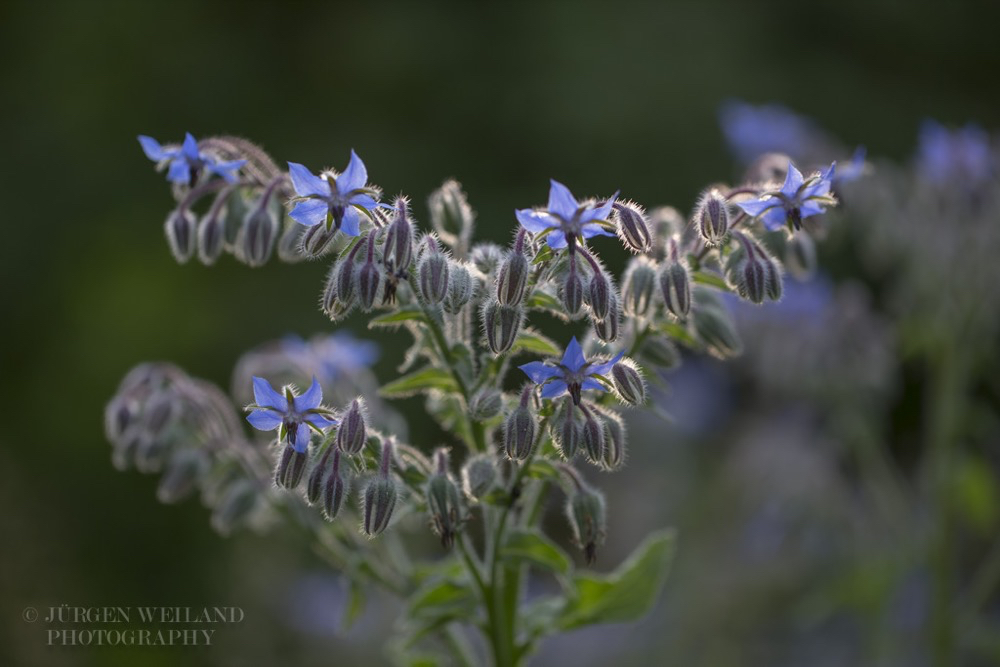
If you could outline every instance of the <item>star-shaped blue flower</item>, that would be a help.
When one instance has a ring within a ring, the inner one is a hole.
[[[525,364],[519,367],[535,383],[543,386],[541,393],[542,398],[554,399],[568,392],[577,406],[580,402],[581,391],[587,389],[607,392],[606,388],[596,377],[606,377],[612,368],[623,356],[624,352],[621,352],[611,360],[603,363],[594,364],[586,361],[581,347],[575,336],[566,348],[561,361],[554,366],[538,361]]]
[[[149,136],[139,135],[138,139],[144,152],[148,158],[158,163],[170,162],[166,178],[172,182],[191,185],[202,170],[219,175],[228,182],[233,183],[237,180],[236,172],[245,164],[246,160],[219,162],[199,151],[197,141],[190,133],[186,133],[184,142],[179,149],[164,149],[159,142]]]
[[[350,161],[345,171],[334,179],[325,179],[315,175],[302,164],[288,162],[289,172],[293,186],[298,196],[298,202],[290,213],[290,217],[306,226],[313,226],[325,221],[329,227],[339,229],[347,236],[359,236],[359,210],[372,210],[379,206],[373,196],[377,191],[366,187],[368,177],[366,166],[352,149]]]
[[[319,407],[322,401],[322,389],[314,376],[310,389],[300,396],[283,395],[273,389],[267,380],[254,376],[253,384],[255,404],[248,407],[253,411],[247,416],[247,421],[256,429],[264,431],[279,429],[279,438],[283,437],[298,453],[306,452],[310,437],[310,425],[320,430],[336,425],[336,421],[325,416]]]
[[[823,206],[836,203],[830,194],[836,163],[831,164],[827,171],[817,176],[812,177],[807,181],[795,166],[790,161],[785,182],[779,191],[764,193],[762,198],[736,203],[744,212],[753,217],[760,217],[765,227],[771,231],[779,229],[787,223],[795,229],[800,229],[802,219],[824,213]]]
[[[599,235],[610,236],[616,235],[599,223],[606,221],[612,211],[618,192],[599,206],[592,204],[581,205],[566,186],[552,179],[547,210],[522,209],[514,211],[518,221],[526,230],[535,234],[547,233],[546,240],[551,249],[561,249],[581,238],[586,239]]]

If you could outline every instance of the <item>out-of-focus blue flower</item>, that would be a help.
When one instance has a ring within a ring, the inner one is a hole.
[[[829,142],[822,131],[815,123],[783,106],[774,104],[756,106],[737,100],[729,100],[720,107],[719,118],[723,133],[732,153],[743,163],[748,164],[765,153],[776,152],[796,156],[812,155],[821,151],[821,146]]]
[[[282,351],[300,366],[319,375],[322,383],[327,384],[334,381],[342,374],[349,374],[371,367],[378,359],[380,355],[379,346],[374,342],[357,338],[347,331],[339,331],[331,335],[318,337],[307,341],[296,335],[288,335],[282,339]]]
[[[753,217],[760,217],[765,227],[772,231],[779,229],[787,223],[794,229],[800,229],[802,219],[824,213],[824,205],[830,205],[836,202],[830,195],[836,163],[832,163],[827,170],[806,180],[797,168],[789,161],[786,179],[780,191],[765,192],[761,198],[736,203],[744,212]]]
[[[990,146],[990,138],[987,132],[977,125],[969,124],[962,128],[951,130],[932,120],[925,120],[920,130],[917,163],[918,171],[925,181],[937,184],[958,183],[975,186],[991,178],[995,168],[995,159]]]
[[[543,386],[541,394],[542,398],[553,399],[567,392],[572,396],[574,403],[579,404],[582,390],[589,389],[607,392],[607,388],[595,378],[606,377],[612,367],[623,357],[624,351],[607,362],[596,364],[586,361],[581,346],[574,336],[566,348],[561,361],[554,366],[538,361],[525,364],[518,367],[535,383]]]
[[[832,179],[834,185],[852,182],[859,179],[864,175],[866,168],[866,148],[863,146],[858,146],[851,159],[846,165],[842,165],[836,169]]]
[[[290,392],[284,396],[275,390],[266,379],[253,376],[253,386],[255,403],[247,408],[251,410],[246,420],[256,429],[266,431],[280,429],[279,437],[283,436],[296,451],[302,453],[306,451],[310,437],[310,425],[319,430],[335,425],[337,421],[328,417],[320,407],[322,400],[322,389],[314,376],[310,389],[300,396],[293,396]]]
[[[246,160],[219,162],[199,151],[197,141],[190,133],[186,133],[184,143],[177,149],[165,149],[152,137],[139,134],[138,139],[144,152],[148,158],[158,163],[168,162],[167,179],[175,183],[192,184],[202,170],[219,175],[231,184],[237,180],[236,172],[245,164]]]
[[[552,249],[561,249],[581,238],[586,239],[599,235],[614,236],[614,232],[608,230],[600,223],[605,222],[612,211],[618,192],[613,195],[601,205],[578,202],[566,186],[552,179],[547,210],[521,209],[514,212],[522,227],[534,234],[546,234],[546,241]]]
[[[360,232],[360,210],[370,211],[380,206],[373,196],[378,191],[367,186],[367,168],[353,149],[349,163],[343,173],[335,178],[324,178],[315,175],[304,165],[292,162],[288,163],[290,177],[298,197],[292,200],[297,202],[289,215],[304,226],[313,226],[325,221],[328,228],[335,228],[350,236],[357,236]]]

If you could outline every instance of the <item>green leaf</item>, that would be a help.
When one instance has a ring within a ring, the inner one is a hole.
[[[435,581],[418,590],[410,600],[408,615],[409,619],[438,621],[447,618],[454,618],[473,615],[478,604],[471,586],[449,579]]]
[[[548,311],[559,318],[566,319],[568,316],[561,302],[553,295],[541,289],[534,289],[525,304],[528,309],[536,309]]]
[[[352,579],[349,584],[348,598],[342,621],[342,626],[344,631],[349,630],[364,610],[365,606],[365,601],[364,588],[360,581]]]
[[[560,356],[563,352],[551,339],[531,329],[526,329],[519,333],[512,348],[512,352],[525,351],[542,356]]]
[[[731,292],[732,290],[723,277],[715,273],[703,271],[695,271],[692,275],[693,281],[696,283],[711,286],[726,292]]]
[[[699,349],[701,346],[699,342],[683,324],[668,321],[657,325],[659,330],[670,338],[677,341],[690,348]]]
[[[380,392],[383,396],[393,398],[404,397],[425,391],[436,390],[451,393],[458,391],[458,387],[452,375],[447,371],[432,367],[425,368],[388,383],[381,388]]]
[[[425,322],[426,318],[424,314],[419,308],[413,307],[407,307],[372,318],[369,322],[369,328],[384,326],[388,327],[397,326],[409,321],[416,321]]]
[[[553,258],[555,254],[549,245],[545,244],[539,251],[534,258],[531,265],[537,265]]]
[[[505,560],[510,559],[518,561],[525,561],[541,568],[559,573],[567,573],[572,565],[569,557],[553,542],[539,533],[526,531],[515,531],[510,534],[501,550],[501,557]]]
[[[662,530],[650,536],[611,575],[577,575],[573,581],[577,593],[568,603],[559,620],[559,626],[563,631],[591,624],[634,621],[646,614],[655,602],[663,586],[675,549],[675,536],[673,530]]]

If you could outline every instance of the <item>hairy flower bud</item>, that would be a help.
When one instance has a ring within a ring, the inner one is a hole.
[[[583,427],[576,415],[576,410],[572,400],[565,400],[559,412],[554,425],[554,437],[564,458],[571,461],[578,451],[583,439]]]
[[[784,257],[785,263],[790,273],[800,280],[807,280],[815,274],[817,263],[816,249],[814,240],[809,234],[800,231],[793,234],[786,244]]]
[[[434,305],[441,303],[447,294],[449,282],[449,263],[447,258],[438,250],[436,242],[431,237],[427,237],[429,248],[423,255],[417,269],[418,282],[421,296],[426,303]]]
[[[491,387],[484,387],[478,391],[471,397],[469,405],[469,415],[476,421],[486,421],[498,415],[502,408],[502,395],[500,391]]]
[[[344,454],[353,455],[359,454],[365,443],[367,436],[364,405],[362,399],[354,399],[347,411],[342,417],[336,434],[336,445]]]
[[[498,271],[496,284],[497,288],[497,299],[501,304],[514,306],[520,304],[524,295],[529,267],[527,258],[521,250],[515,249],[509,252],[503,260]]]
[[[177,451],[172,455],[160,480],[157,490],[157,498],[164,503],[174,503],[188,496],[195,488],[199,480],[208,468],[209,462],[205,453],[197,448],[188,447]]]
[[[584,552],[587,563],[592,565],[595,560],[597,547],[603,543],[606,530],[606,509],[603,495],[587,485],[577,471],[567,464],[560,464],[560,469],[570,481],[571,488],[567,493],[566,513],[573,535],[574,541]]]
[[[609,307],[607,316],[602,320],[593,320],[594,329],[595,333],[599,339],[605,342],[612,342],[618,339],[620,331],[620,305],[617,297],[612,295],[609,301]]]
[[[300,482],[303,476],[308,458],[307,451],[299,452],[290,444],[286,444],[276,466],[275,477],[276,486],[292,489],[296,488]]]
[[[608,317],[612,298],[614,298],[611,289],[610,281],[602,271],[595,271],[590,281],[588,289],[588,299],[594,318],[598,320],[603,320]]]
[[[585,452],[589,461],[595,464],[600,464],[603,459],[605,446],[604,437],[605,432],[604,428],[603,419],[588,408],[581,406],[582,411],[584,415],[583,430],[583,443]]]
[[[340,452],[334,450],[332,466],[323,486],[322,503],[325,518],[330,522],[335,519],[343,505],[343,501],[347,494],[349,486],[348,481],[340,470]]]
[[[277,236],[278,226],[278,220],[269,204],[270,198],[265,195],[246,215],[239,233],[237,243],[239,250],[239,255],[250,267],[258,267],[266,263],[272,253]]]
[[[474,282],[469,270],[462,264],[457,262],[451,262],[449,273],[450,277],[448,289],[444,302],[444,308],[448,313],[457,314],[471,299],[473,294]]]
[[[659,284],[666,307],[672,314],[682,320],[686,319],[691,307],[691,290],[689,272],[686,264],[682,261],[673,261],[668,258],[662,266],[659,277]]]
[[[693,296],[698,306],[693,313],[693,327],[695,335],[705,346],[707,351],[718,358],[724,359],[738,355],[742,350],[742,344],[729,312],[719,298],[714,290],[700,286],[694,290]]]
[[[397,498],[397,488],[394,480],[390,475],[390,471],[392,456],[392,446],[390,442],[385,441],[382,448],[379,473],[369,483],[365,490],[364,500],[363,531],[370,537],[376,536],[386,528],[391,518]]]
[[[534,446],[537,427],[535,417],[529,404],[533,389],[533,385],[528,385],[523,391],[518,405],[507,417],[504,424],[504,435],[503,439],[504,449],[509,458],[515,460],[524,460],[528,458]]]
[[[327,228],[325,224],[317,224],[308,228],[301,234],[300,241],[301,252],[308,257],[320,257],[333,247],[333,242],[339,230],[335,227]],[[300,229],[303,227],[296,223],[295,227]]]
[[[468,459],[462,470],[462,480],[463,490],[467,497],[474,500],[482,499],[493,487],[497,476],[496,462],[492,456],[485,454],[479,454]]]
[[[602,460],[603,467],[608,470],[615,470],[621,467],[625,461],[626,451],[626,433],[624,425],[619,417],[610,412],[604,414],[605,441],[604,456]]]
[[[475,268],[483,274],[488,275],[494,272],[504,257],[504,252],[500,247],[495,244],[487,243],[480,243],[473,247],[470,258]]]
[[[718,245],[725,237],[728,231],[730,223],[730,212],[726,198],[718,190],[713,188],[703,194],[696,209],[695,220],[700,234],[707,245]]]
[[[164,227],[169,246],[176,260],[182,264],[190,260],[195,251],[196,235],[196,221],[192,212],[186,208],[173,210],[168,216]]]
[[[447,549],[451,547],[461,523],[461,501],[458,489],[448,470],[448,459],[447,450],[442,448],[435,452],[435,472],[429,478],[427,488],[427,504],[434,532],[441,538],[442,546]]]
[[[765,291],[769,299],[773,301],[779,301],[783,293],[783,281],[781,264],[772,256],[768,253],[764,252],[762,258],[765,268]]]
[[[657,282],[656,268],[645,256],[640,256],[631,261],[623,277],[623,291],[622,295],[623,309],[626,315],[633,317],[643,317],[649,312]]]
[[[640,405],[645,403],[646,397],[645,383],[638,369],[630,359],[623,359],[614,365],[611,370],[612,380],[618,395],[622,400],[631,405]]]
[[[566,274],[561,284],[560,294],[563,305],[569,315],[572,316],[579,312],[583,301],[583,284],[579,274],[572,266]]]
[[[335,263],[333,270],[336,283],[336,291],[337,299],[344,303],[349,303],[353,301],[356,294],[358,279],[358,269],[351,255]],[[317,225],[314,227],[321,227],[321,225]]]
[[[441,240],[449,245],[454,247],[467,242],[471,238],[475,216],[459,183],[453,180],[449,180],[431,194],[428,199],[431,223]]]
[[[198,233],[197,250],[200,261],[206,265],[212,265],[221,255],[225,246],[225,218],[220,214],[222,210],[217,210],[214,206],[203,218],[198,225]]]
[[[495,355],[507,352],[513,345],[520,329],[523,317],[523,312],[520,306],[505,306],[495,302],[489,302],[483,307],[482,316],[484,329],[488,345]]]
[[[358,288],[359,305],[366,312],[370,311],[374,306],[377,297],[382,283],[381,273],[373,261],[366,261],[358,272],[357,284]]]
[[[412,259],[413,231],[409,218],[407,208],[407,201],[401,197],[396,203],[395,216],[387,231],[385,243],[383,247],[383,260],[388,271],[396,276],[403,275],[409,266]]]
[[[642,208],[632,202],[615,202],[614,208],[617,225],[618,234],[628,248],[634,252],[645,252],[650,249],[652,242],[650,231]]]

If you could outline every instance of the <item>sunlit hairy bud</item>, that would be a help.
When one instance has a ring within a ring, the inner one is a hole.
[[[379,474],[371,480],[365,490],[364,503],[363,529],[366,535],[373,537],[381,533],[387,526],[393,513],[397,497],[397,490],[395,481],[390,475],[390,471],[392,456],[392,444],[386,440],[383,444]]]
[[[560,287],[560,295],[562,303],[568,314],[572,316],[579,312],[582,306],[584,286],[579,274],[572,266],[571,268],[565,275]]]
[[[473,247],[470,258],[476,269],[486,276],[494,272],[504,257],[504,251],[499,246],[489,243],[481,243]]]
[[[211,524],[215,530],[224,535],[228,535],[236,528],[243,524],[252,514],[257,506],[259,494],[253,483],[248,480],[242,479],[234,482],[228,486],[221,497],[211,517]]]
[[[665,336],[659,335],[650,335],[643,341],[640,351],[640,355],[647,363],[663,368],[668,369],[676,367],[680,363],[681,357],[676,345]]]
[[[517,460],[524,460],[528,458],[534,446],[537,427],[535,417],[530,405],[530,401],[533,390],[533,385],[524,388],[518,405],[505,420],[503,442],[505,452],[510,459]]]
[[[620,326],[621,314],[619,302],[616,296],[612,295],[609,301],[609,307],[607,316],[602,320],[594,320],[593,323],[595,333],[599,339],[605,342],[612,342],[618,339],[620,331]]]
[[[570,479],[571,487],[567,494],[566,514],[573,534],[574,542],[584,551],[586,562],[591,565],[596,561],[596,549],[603,543],[606,530],[606,510],[604,498],[600,492],[590,488],[582,479],[576,470],[565,464],[560,464],[560,469]]]
[[[652,240],[647,220],[641,207],[631,202],[615,202],[614,208],[618,234],[628,248],[634,252],[646,252],[651,248]]]
[[[584,450],[589,461],[598,465],[603,461],[605,445],[604,437],[605,433],[603,419],[588,408],[581,406],[584,417],[583,426],[583,440]]]
[[[365,413],[365,407],[362,399],[355,399],[348,410],[342,417],[337,431],[336,440],[337,447],[346,454],[355,455],[361,451],[365,443],[367,436]]]
[[[469,407],[469,413],[472,418],[477,421],[485,421],[491,419],[499,414],[502,408],[502,395],[500,391],[491,387],[484,387],[475,393],[470,400]]]
[[[176,260],[180,263],[186,263],[193,255],[195,251],[197,224],[193,213],[186,208],[173,210],[168,216],[164,227],[169,246]]]
[[[358,280],[358,268],[352,257],[349,256],[335,263],[333,271],[336,283],[336,294],[338,300],[345,303],[349,303],[353,301],[355,297]],[[322,225],[317,225],[314,227],[319,227]]]
[[[358,277],[357,281],[358,289],[359,304],[364,311],[369,311],[373,308],[382,283],[381,273],[378,267],[374,262],[366,261],[358,272]]]
[[[278,460],[275,473],[275,481],[276,485],[290,490],[296,488],[300,482],[303,476],[308,458],[307,451],[299,452],[291,444],[286,444],[281,455]]]
[[[164,503],[174,503],[188,496],[196,487],[199,480],[208,468],[209,462],[205,453],[199,449],[188,447],[177,451],[172,455],[160,480],[157,490],[157,498]]]
[[[686,225],[686,221],[679,211],[672,207],[660,207],[652,211],[650,215],[650,225],[653,237],[651,254],[656,261],[661,261],[668,256],[667,242],[672,236],[682,234]]]
[[[471,238],[475,216],[459,183],[453,180],[449,180],[431,194],[428,200],[428,204],[430,212],[431,224],[443,242],[454,247]]]
[[[610,282],[606,275],[601,271],[595,271],[589,283],[588,290],[588,299],[592,312],[593,317],[599,320],[603,320],[608,317],[611,305],[611,301],[614,297],[611,290]]]
[[[420,294],[426,303],[435,305],[441,303],[447,294],[449,283],[449,260],[438,250],[436,241],[428,235],[427,239],[428,249],[423,255],[419,263],[417,271]]]
[[[412,259],[413,231],[409,218],[406,199],[401,198],[396,201],[395,215],[393,221],[389,226],[383,248],[384,262],[388,270],[396,275],[402,275],[408,268]]]
[[[309,503],[314,504],[318,502],[322,497],[323,485],[328,472],[328,466],[332,454],[336,448],[332,446],[327,446],[318,462],[315,463],[308,478],[306,486],[306,496]]]
[[[686,264],[683,260],[671,260],[668,256],[661,268],[659,278],[660,289],[667,309],[675,316],[680,319],[686,319],[691,309],[691,289],[689,271]]]
[[[569,461],[574,457],[579,449],[583,439],[583,426],[581,421],[577,416],[577,411],[572,400],[564,400],[555,420],[553,428],[553,435],[564,458]]]
[[[474,286],[473,278],[465,266],[456,262],[451,262],[449,273],[450,277],[448,289],[444,302],[444,308],[448,313],[457,314],[472,298]]]
[[[646,389],[644,379],[633,361],[629,359],[623,359],[612,367],[611,372],[613,383],[619,397],[625,402],[631,405],[640,405],[645,403],[646,397]]]
[[[817,266],[817,260],[815,243],[812,237],[808,234],[800,231],[793,234],[786,244],[784,257],[786,266],[791,274],[800,280],[807,280],[815,274]]]
[[[318,224],[307,228],[305,232],[301,232],[301,247],[302,253],[309,257],[320,257],[328,251],[333,248],[333,242],[339,230],[332,226],[328,229],[325,224]],[[296,224],[295,227],[301,229],[302,225]]]
[[[322,503],[325,518],[330,522],[335,519],[343,505],[343,501],[347,494],[349,486],[349,482],[341,470],[340,451],[335,451],[333,455],[333,461],[331,470],[325,481],[323,488]]]
[[[726,198],[717,189],[710,189],[702,195],[696,208],[695,217],[695,223],[703,240],[709,245],[718,245],[725,237],[728,231],[730,223],[730,212]]]
[[[180,410],[177,398],[173,391],[166,389],[153,394],[145,403],[141,417],[141,425],[143,435],[150,438],[158,438],[170,428],[178,417]]]
[[[519,232],[515,246],[504,258],[497,275],[497,298],[500,303],[506,305],[519,305],[523,299],[529,268],[528,261],[523,251],[523,245],[525,232],[522,228]]]
[[[269,204],[268,196],[263,196],[258,204],[250,210],[244,220],[238,236],[239,255],[250,267],[258,267],[267,262],[273,250],[278,230],[278,220]]]
[[[198,237],[197,248],[199,259],[204,265],[212,265],[220,257],[225,246],[225,219],[220,208],[216,209],[214,205],[211,210],[204,216],[198,225]]]
[[[634,317],[642,317],[648,313],[652,302],[657,283],[656,268],[645,255],[632,259],[623,277],[622,305],[626,315]]]
[[[462,478],[463,490],[467,497],[474,500],[482,499],[493,487],[497,477],[496,462],[492,456],[485,454],[479,454],[468,459],[462,470]]]
[[[602,460],[603,467],[608,470],[616,470],[622,466],[626,457],[626,431],[622,420],[615,414],[606,412],[604,415],[605,441],[604,456]]]
[[[523,317],[523,310],[518,306],[506,306],[493,302],[489,302],[483,307],[482,317],[484,329],[488,345],[494,354],[501,354],[507,352],[513,345],[520,329]]]
[[[458,489],[449,472],[447,450],[440,449],[435,452],[435,473],[429,477],[427,488],[427,503],[434,532],[441,538],[442,546],[447,549],[451,547],[461,523],[462,506]]]
[[[279,258],[282,262],[291,263],[295,263],[304,260],[307,256],[303,246],[304,246],[303,240],[306,232],[313,228],[311,227],[306,227],[286,217],[285,227],[278,240],[276,251]],[[325,227],[324,225],[317,225],[313,227]]]
[[[765,290],[768,298],[773,301],[779,301],[783,293],[783,280],[781,264],[771,254],[764,252],[762,259],[765,266]]]
[[[738,355],[742,350],[742,344],[730,314],[715,292],[709,288],[700,286],[694,290],[694,298],[699,306],[693,310],[693,327],[696,337],[706,346],[706,350],[714,356],[724,359]]]
[[[766,283],[766,267],[759,256],[754,254],[744,258],[737,273],[737,277],[735,285],[740,296],[758,304],[764,302]]]
[[[348,277],[354,277],[353,262],[346,267],[342,264],[350,260],[344,260],[333,264],[330,268],[321,298],[321,305],[323,309],[332,320],[336,320],[351,310],[355,302],[354,280],[345,281],[349,291],[342,299],[339,287],[342,270],[348,270]]]

